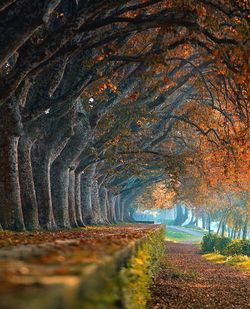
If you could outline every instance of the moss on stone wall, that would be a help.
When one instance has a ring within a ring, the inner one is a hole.
[[[147,303],[150,298],[149,288],[155,275],[164,252],[164,243],[165,231],[163,227],[152,232],[147,236],[142,238],[120,252],[110,260],[105,262],[97,268],[88,279],[85,275],[80,287],[77,299],[78,303],[73,307],[88,309],[122,309],[141,309],[146,308]]]
[[[160,262],[164,252],[164,242],[165,232],[163,228],[159,228],[146,237],[144,237],[122,251],[112,259],[96,269],[95,274],[92,273],[90,278],[84,277],[84,282],[82,282],[79,293],[79,304],[75,308],[94,309],[141,309],[146,308],[147,302],[150,298],[149,288],[153,278],[157,271]]]
[[[134,256],[130,259],[126,267],[123,268],[120,272],[120,282],[122,293],[122,303],[124,308],[129,309],[141,309],[146,308],[147,303],[150,298],[149,288],[152,282],[152,280],[157,271],[159,264],[164,252],[164,232],[162,228],[158,231],[153,233],[148,237],[147,237],[146,241],[142,241],[136,249]]]

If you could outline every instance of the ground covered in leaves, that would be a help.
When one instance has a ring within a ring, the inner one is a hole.
[[[227,266],[216,264],[203,258],[197,247],[189,244],[181,244],[170,242],[166,242],[167,252],[162,264],[161,270],[156,278],[151,290],[152,294],[152,299],[149,308],[154,309],[166,309],[204,309],[202,308],[217,309],[221,308],[226,309],[236,308],[239,309],[245,309],[250,308],[250,274]]]
[[[144,225],[142,224],[132,225],[88,227],[80,229],[51,232],[42,231],[40,232],[20,232],[0,231],[0,296],[8,293],[12,294],[25,288],[38,285],[57,282],[62,282],[63,276],[68,283],[76,284],[80,274],[91,265],[101,263],[123,249],[132,244],[136,241],[150,234],[158,228],[156,225]]]

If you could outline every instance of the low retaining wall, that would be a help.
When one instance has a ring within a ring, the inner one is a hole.
[[[69,239],[57,239],[53,242],[13,246],[0,249],[0,300],[0,308],[7,309],[45,309],[98,309],[111,308],[141,309],[146,308],[146,303],[150,296],[148,289],[164,252],[164,241],[165,233],[164,226],[156,225],[145,225],[140,224],[121,227],[100,227],[84,230],[84,235],[78,233],[76,239],[72,239],[74,235]],[[94,250],[90,245],[95,242]]]

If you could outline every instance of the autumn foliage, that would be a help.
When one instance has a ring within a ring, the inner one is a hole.
[[[249,6],[247,1],[209,0],[180,0],[96,1],[37,1],[25,0],[21,1],[4,1],[0,7],[0,35],[0,223],[3,229],[21,230],[28,229],[33,230],[77,227],[92,224],[106,224],[132,220],[132,204],[138,197],[142,203],[151,204],[156,208],[168,207],[180,201],[199,212],[227,214],[227,220],[238,231],[249,223],[249,54]],[[242,215],[240,220],[234,213],[240,211]]]

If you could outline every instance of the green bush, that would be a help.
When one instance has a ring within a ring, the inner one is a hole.
[[[212,252],[216,251],[215,250],[215,245],[217,237],[215,234],[205,234],[202,239],[202,245],[201,243],[202,251],[207,253]]]
[[[227,246],[225,250],[225,254],[229,256],[240,255],[245,255],[250,256],[250,240],[232,240]]]
[[[242,255],[250,256],[250,240],[231,240],[230,238],[217,236],[216,234],[205,234],[202,240],[202,251],[206,253],[215,252],[217,252],[227,256]]]
[[[212,252],[217,252],[223,254],[225,254],[227,247],[231,241],[231,239],[227,237],[222,237],[218,236],[215,234],[205,234],[202,240],[202,251],[207,253]]]
[[[231,242],[232,240],[230,238],[226,237],[220,237],[216,236],[214,248],[214,251],[218,252],[222,254],[225,254],[226,251],[228,246]]]

